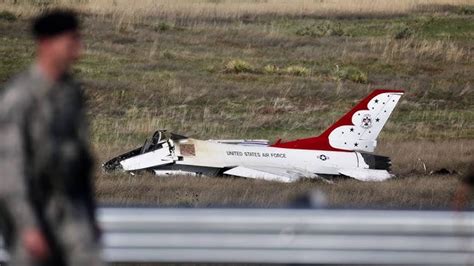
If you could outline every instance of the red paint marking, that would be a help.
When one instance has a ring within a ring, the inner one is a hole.
[[[380,94],[387,93],[403,93],[403,90],[394,90],[379,89],[375,90],[360,102],[341,118],[327,129],[319,136],[285,142],[280,139],[275,143],[269,146],[273,147],[295,149],[317,150],[338,151],[349,151],[347,150],[335,148],[330,145],[328,137],[332,131],[338,127],[346,125],[353,125],[352,121],[352,117],[355,112],[362,110],[368,110],[368,104],[370,100]]]

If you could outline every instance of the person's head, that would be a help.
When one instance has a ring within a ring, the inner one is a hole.
[[[56,67],[55,71],[63,73],[67,71],[75,61],[77,61],[80,55],[82,46],[81,42],[80,27],[78,18],[75,12],[68,10],[51,10],[42,14],[35,19],[32,26],[32,33],[37,44],[37,56],[39,61],[47,61],[50,67]]]

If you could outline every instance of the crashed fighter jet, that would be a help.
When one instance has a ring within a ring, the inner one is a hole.
[[[397,90],[375,90],[319,136],[289,141],[279,140],[271,144],[265,140],[200,140],[162,131],[155,132],[151,138],[146,140],[143,146],[114,158],[103,164],[105,171],[121,170],[130,172],[145,171],[151,171],[158,175],[187,174],[213,176],[228,175],[249,178],[288,182],[296,181],[301,178],[324,178],[332,176],[345,176],[364,181],[383,181],[393,176],[388,172],[392,162],[388,157],[371,154],[375,149],[378,136],[404,92]]]

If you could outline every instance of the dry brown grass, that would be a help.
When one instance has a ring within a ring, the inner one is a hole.
[[[432,176],[395,179],[384,182],[361,182],[353,180],[339,180],[333,184],[311,181],[304,181],[288,184],[264,181],[235,178],[215,178],[182,176],[160,177],[146,174],[146,175],[131,176],[126,174],[117,174],[115,175],[102,175],[97,180],[97,194],[101,202],[107,204],[134,205],[150,205],[192,207],[238,206],[243,207],[283,207],[289,205],[302,195],[317,191],[323,192],[330,207],[364,207],[429,209],[434,208],[452,208],[452,199],[458,185],[457,176]]]
[[[469,162],[474,161],[474,139],[456,140],[412,140],[396,141],[384,140],[382,137],[379,141],[377,153],[390,156],[392,160],[392,168],[394,173],[401,176],[426,175],[444,168],[445,169],[459,173],[464,173]]]
[[[263,1],[247,0],[216,0],[212,1],[206,0],[191,1],[181,0],[147,0],[135,1],[136,5],[130,6],[130,1],[122,0],[117,1],[107,0],[95,0],[85,6],[96,12],[103,13],[113,12],[137,15],[159,15],[167,17],[179,16],[195,18],[209,17],[212,18],[239,18],[243,16],[254,15],[264,15],[268,14],[305,16],[303,15],[318,15],[322,16],[335,15],[347,15],[370,14],[387,15],[394,14],[407,13],[420,9],[418,8],[434,5],[465,5],[471,2],[466,0],[402,0],[398,1],[382,0],[295,0],[291,1],[281,0],[267,0]]]
[[[381,57],[386,63],[397,61],[432,60],[457,63],[461,61],[466,62],[472,62],[472,54],[466,49],[461,47],[449,40],[417,40],[413,38],[405,40],[396,40],[387,38],[383,40],[371,41],[371,49],[376,49],[380,46],[384,47]]]
[[[98,194],[102,203],[137,203],[196,206],[222,205],[283,206],[300,193],[320,188],[327,193],[331,206],[437,207],[448,207],[457,182],[457,176],[429,176],[430,172],[445,168],[462,172],[467,162],[474,157],[472,38],[472,16],[444,6],[472,4],[472,1],[376,0],[268,1],[164,1],[113,1],[84,1],[72,7],[88,12],[84,16],[85,56],[76,69],[80,78],[84,80],[90,108],[93,141],[98,164],[143,143],[145,137],[157,129],[164,128],[197,138],[277,138],[294,139],[320,133],[374,88],[404,88],[406,93],[383,132],[379,142],[378,153],[392,157],[394,173],[400,178],[381,183],[364,183],[351,180],[342,180],[333,185],[305,181],[292,184],[285,184],[239,179],[222,179],[179,177],[165,179],[152,176],[105,175],[97,168]],[[14,20],[0,20],[0,80],[5,81],[31,61],[33,50],[26,33],[28,17],[43,8],[26,0],[18,0],[19,5],[12,5],[10,1],[0,0],[0,10],[11,10],[18,16]],[[342,26],[343,36],[315,36],[298,34],[300,29],[327,23]],[[367,85],[334,75],[337,68],[352,68],[368,75]],[[230,60],[243,60],[259,71],[229,72],[224,69]],[[413,34],[405,38],[393,38],[399,26],[411,29]],[[304,75],[283,73],[291,66],[300,66]],[[72,1],[56,0],[58,6],[71,6]],[[392,15],[404,15],[412,12],[417,13],[392,19]]]
[[[447,6],[469,5],[473,2],[469,0],[401,0],[397,1],[387,0],[294,0],[290,1],[280,0],[198,0],[191,1],[185,0],[138,0],[133,2],[126,0],[99,0],[87,1],[65,0],[55,0],[54,6],[73,7],[83,11],[107,15],[111,15],[121,21],[140,21],[150,16],[178,20],[226,20],[247,18],[253,18],[264,15],[297,16],[316,16],[320,17],[343,16],[385,16],[405,14],[413,12],[442,10]],[[26,16],[34,15],[43,5],[33,4],[31,0],[4,0],[0,2],[0,7],[4,8]],[[10,4],[17,1],[17,5]]]
[[[373,207],[388,208],[414,208],[418,209],[445,208],[450,208],[453,196],[459,184],[458,178],[465,172],[465,168],[474,158],[474,140],[455,140],[435,141],[422,140],[401,142],[395,141],[381,141],[378,153],[391,156],[393,163],[393,171],[399,176],[386,182],[364,182],[348,179],[338,179],[332,184],[316,181],[306,180],[288,184],[238,178],[220,178],[181,176],[159,177],[148,174],[133,176],[125,173],[105,174],[98,170],[97,175],[97,194],[101,203],[110,204],[133,205],[138,204],[168,206],[202,207],[217,206],[272,207],[282,207],[288,205],[300,196],[316,191],[322,191],[326,196],[329,207],[356,207],[369,208]],[[456,174],[440,176],[432,173],[444,168]],[[110,150],[110,156],[115,152],[111,150],[121,151],[119,147]],[[108,153],[101,150],[101,154],[106,157]],[[474,202],[469,206],[474,207]]]

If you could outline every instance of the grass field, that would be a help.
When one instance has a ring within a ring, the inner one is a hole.
[[[57,5],[77,8],[84,20],[85,55],[74,71],[83,80],[90,109],[92,144],[96,153],[97,165],[119,153],[141,144],[152,131],[163,128],[197,138],[244,138],[289,139],[318,134],[374,88],[401,88],[407,91],[380,137],[377,153],[392,156],[396,179],[382,183],[364,183],[342,179],[331,185],[308,181],[284,184],[238,179],[218,179],[185,177],[161,178],[152,176],[106,175],[97,169],[97,192],[100,200],[105,203],[205,206],[216,205],[284,206],[299,194],[318,189],[325,192],[331,206],[364,206],[426,208],[449,207],[460,174],[474,157],[474,57],[474,2],[458,0],[417,1],[413,0],[393,1],[383,0],[369,1],[343,0],[291,1],[269,0],[135,1],[133,6],[128,1],[8,1],[0,1],[0,79],[2,83],[31,62],[34,52],[28,33],[28,19],[43,8]],[[429,174],[443,168],[456,173],[442,176]]]

